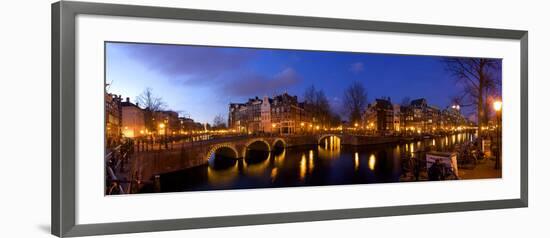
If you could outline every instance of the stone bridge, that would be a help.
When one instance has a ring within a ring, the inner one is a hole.
[[[240,138],[228,138],[227,140],[221,139],[207,141],[198,147],[200,148],[187,152],[195,154],[192,156],[198,158],[206,162],[216,153],[225,157],[237,159],[246,157],[247,151],[254,150],[270,152],[276,149],[283,149],[289,146],[295,146],[297,138],[287,137],[242,137]]]
[[[245,158],[248,151],[253,150],[270,152],[282,148],[305,145],[315,145],[322,144],[325,139],[334,136],[339,138],[340,144],[345,145],[361,145],[385,143],[399,141],[394,138],[377,137],[343,134],[337,134],[325,133],[327,134],[305,135],[279,136],[242,136],[222,138],[196,142],[191,143],[187,142],[174,147],[174,149],[143,152],[136,153],[136,167],[134,171],[139,173],[144,180],[150,178],[154,175],[167,173],[202,165],[207,163],[214,153],[228,158],[238,159]]]

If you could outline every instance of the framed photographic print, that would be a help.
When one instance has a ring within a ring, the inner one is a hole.
[[[52,233],[60,237],[310,221],[523,207],[527,206],[527,31],[308,17],[62,1],[52,5]]]

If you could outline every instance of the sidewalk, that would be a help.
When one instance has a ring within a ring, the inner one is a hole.
[[[494,169],[495,162],[496,161],[487,159],[483,161],[478,163],[474,169],[460,169],[459,171],[459,175],[460,179],[474,179],[495,178],[501,178],[502,176],[502,170],[500,169]]]

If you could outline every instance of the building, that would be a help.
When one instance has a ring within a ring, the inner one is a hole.
[[[242,133],[252,133],[261,131],[261,108],[263,100],[256,97],[250,99],[245,103],[230,103],[229,110],[228,127]]]
[[[181,126],[181,122],[180,122],[178,113],[174,111],[167,110],[165,111],[158,111],[153,113],[153,125],[158,128],[156,130],[158,135],[174,135],[178,132],[180,131]]]
[[[299,102],[297,96],[292,96],[286,93],[269,98],[265,96],[261,99],[257,97],[249,99],[246,103],[231,103],[229,106],[229,128],[244,133],[266,133],[289,134],[304,132],[309,129],[313,130],[312,120],[304,108],[304,104]]]
[[[460,106],[456,105],[452,105],[454,106],[450,106],[445,109],[441,111],[441,117],[440,124],[441,128],[448,130],[450,130],[460,126],[467,125],[469,124],[467,120],[461,115],[460,110]]]
[[[403,129],[404,127],[405,131],[419,133],[445,131],[456,129],[457,127],[469,125],[470,123],[464,118],[460,112],[460,106],[452,106],[442,110],[435,106],[428,104],[426,99],[422,98],[411,101],[410,105],[406,107],[401,107]]]
[[[114,94],[105,93],[105,122],[106,144],[107,148],[112,148],[116,146],[120,143],[121,135],[122,114],[121,105],[121,96],[113,95]]]
[[[402,125],[401,121],[402,117],[401,110],[401,105],[397,104],[393,104],[393,127],[395,132],[400,132],[401,130]]]
[[[145,118],[144,111],[136,104],[131,103],[129,98],[127,97],[125,101],[121,103],[122,119],[122,135],[127,138],[133,138],[137,137],[144,136],[147,132],[145,125]]]
[[[272,132],[283,134],[293,134],[301,132],[305,132],[307,129],[306,124],[313,126],[312,121],[309,115],[306,111],[303,103],[299,103],[297,96],[291,96],[286,93],[279,95],[275,96],[271,102],[271,116]],[[311,128],[311,130],[320,128],[315,128]]]
[[[369,104],[363,116],[363,127],[370,131],[378,133],[388,133],[394,131],[394,107],[392,103],[390,98],[382,98],[380,99],[376,99],[374,103]]]
[[[179,117],[180,126],[179,131],[180,129],[180,133],[192,133],[204,130],[204,125],[200,123],[194,121],[193,119],[184,117]]]
[[[425,120],[424,127],[422,130],[426,132],[434,132],[440,129],[440,123],[441,113],[440,109],[436,106],[432,105],[428,105],[425,112]]]
[[[261,123],[260,124],[260,131],[266,132],[267,133],[271,133],[275,131],[274,125],[272,124],[271,111],[271,105],[273,101],[273,100],[266,96],[264,96],[262,100],[262,103],[260,107],[260,119]]]
[[[437,107],[428,105],[427,100],[423,98],[412,100],[409,106],[402,108],[403,117],[406,131],[421,133],[424,132],[433,131],[437,126],[439,119],[439,110]]]

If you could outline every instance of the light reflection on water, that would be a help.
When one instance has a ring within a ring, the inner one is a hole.
[[[376,163],[376,158],[374,154],[371,154],[369,158],[368,165],[369,165],[369,169],[374,171]]]
[[[305,154],[302,154],[302,156],[300,162],[300,180],[304,180],[306,176],[306,168],[307,170],[306,165],[307,167],[306,162],[306,158]]]
[[[356,172],[359,168],[359,156],[358,152],[355,152],[354,156],[355,160],[354,158],[355,166],[355,170]]]
[[[205,190],[251,188],[285,187],[292,186],[307,186],[393,182],[398,182],[401,175],[401,162],[403,158],[420,156],[420,152],[427,146],[433,147],[440,151],[450,150],[455,143],[460,143],[466,140],[473,141],[474,135],[463,133],[463,134],[433,138],[413,142],[363,146],[342,146],[340,138],[333,136],[324,138],[319,145],[288,148],[278,152],[247,152],[252,158],[247,158],[230,161],[228,166],[220,168],[205,165],[161,176],[161,191],[190,191]],[[213,159],[233,160],[228,158],[217,158]]]

